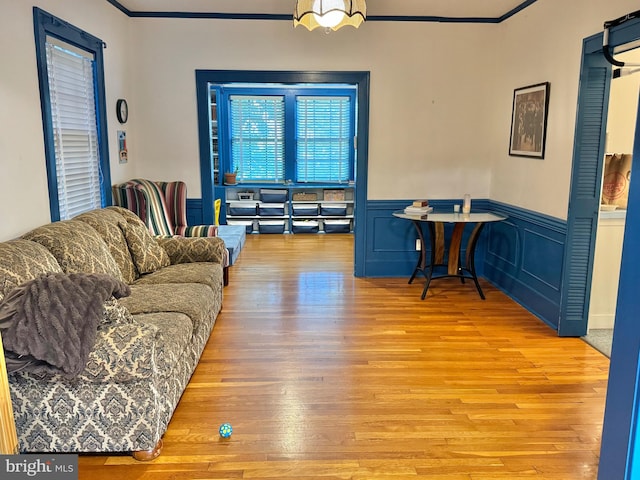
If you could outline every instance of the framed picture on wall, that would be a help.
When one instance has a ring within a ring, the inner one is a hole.
[[[549,82],[519,88],[514,90],[512,112],[511,131],[509,149],[509,155],[514,156],[529,157],[543,159],[545,152],[546,132],[550,86]]]

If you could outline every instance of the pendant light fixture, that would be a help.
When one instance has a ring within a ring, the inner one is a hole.
[[[318,27],[323,27],[328,32],[337,30],[343,26],[348,25],[358,28],[366,19],[366,5],[365,0],[297,0],[295,7],[293,18],[294,27],[301,25],[305,26],[308,30],[312,30]]]

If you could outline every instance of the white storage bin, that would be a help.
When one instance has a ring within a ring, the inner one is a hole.
[[[338,204],[334,203],[328,204],[330,203],[321,203],[321,215],[326,216],[343,216],[347,214],[347,204],[338,203]]]
[[[285,220],[259,220],[258,223],[260,233],[278,233],[282,234],[285,230]]]
[[[287,201],[287,189],[260,189],[260,201],[268,203],[279,203]]]
[[[264,216],[284,216],[284,203],[260,203],[258,206],[259,215]]]
[[[255,216],[257,212],[257,206],[256,202],[234,202],[229,204],[229,214],[236,216]]]
[[[344,220],[324,220],[323,225],[324,223],[324,233],[349,233],[351,228],[351,223],[349,219]]]
[[[318,216],[318,204],[314,203],[310,203],[308,204],[293,204],[292,209],[293,207],[293,216]]]
[[[227,224],[230,225],[242,225],[246,227],[246,233],[252,233],[253,231],[253,221],[251,220],[227,220]]]
[[[319,221],[306,220],[308,221],[292,221],[292,229],[293,233],[318,233],[319,229]]]

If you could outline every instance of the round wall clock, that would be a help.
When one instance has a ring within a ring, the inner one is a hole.
[[[124,99],[119,99],[117,100],[116,109],[117,117],[118,121],[122,124],[126,123],[128,119],[128,105],[126,100]]]

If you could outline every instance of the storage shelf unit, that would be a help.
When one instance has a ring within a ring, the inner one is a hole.
[[[211,89],[210,98],[210,143],[211,141],[210,152],[213,166],[214,178],[214,182],[216,185],[219,181],[220,171],[218,132],[217,101],[216,91]]]
[[[308,187],[304,186],[284,186],[272,187],[239,185],[225,187],[226,220],[228,224],[245,225],[248,233],[353,233],[355,199],[353,186]]]

